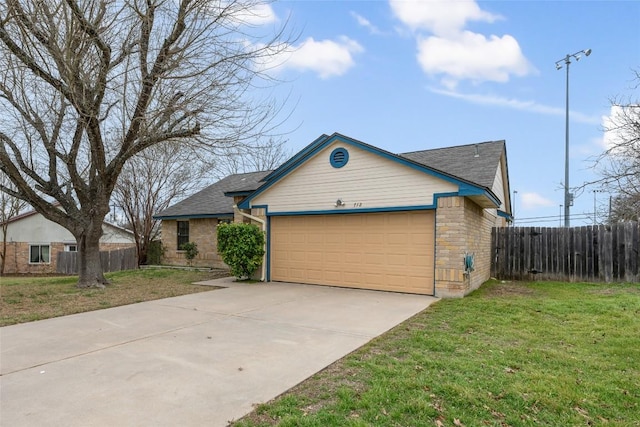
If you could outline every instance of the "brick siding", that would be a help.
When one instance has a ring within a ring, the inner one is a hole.
[[[56,273],[56,265],[58,253],[64,251],[65,247],[65,243],[57,242],[52,242],[49,244],[50,248],[50,263],[29,264],[30,256],[30,248],[31,244],[26,242],[7,242],[7,250],[4,274],[51,274]],[[100,243],[100,250],[105,251],[125,248],[135,246],[135,244],[113,243]]]
[[[490,278],[491,244],[491,230],[495,225],[503,223],[503,219],[498,217],[494,210],[483,209],[469,199],[462,197],[439,198],[436,214],[436,247],[435,270],[436,296],[443,297],[461,297],[476,289],[484,282]],[[465,275],[464,262],[465,253],[474,253],[474,271]]]
[[[218,218],[205,218],[201,219],[189,219],[189,241],[197,244],[199,253],[193,261],[191,265],[196,267],[227,268],[217,251],[217,243],[216,228],[219,222]],[[177,220],[162,220],[162,243],[165,249],[164,255],[162,259],[162,264],[173,265],[187,266],[188,264],[183,252],[177,248]]]

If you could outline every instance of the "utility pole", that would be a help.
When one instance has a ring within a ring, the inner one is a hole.
[[[564,64],[566,71],[565,116],[565,168],[564,191],[564,205],[565,209],[564,214],[564,223],[565,227],[570,227],[570,208],[573,204],[573,194],[569,192],[569,110],[569,70],[572,57],[578,62],[584,53],[585,57],[590,55],[592,51],[591,49],[585,49],[571,54],[567,54],[564,58],[555,62],[556,68],[558,70],[562,69]]]

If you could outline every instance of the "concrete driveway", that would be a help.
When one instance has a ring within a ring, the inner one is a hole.
[[[223,426],[251,411],[254,405],[271,399],[425,308],[437,299],[425,296],[280,283],[246,285],[231,283],[229,279],[207,282],[229,288],[0,328],[0,426]]]

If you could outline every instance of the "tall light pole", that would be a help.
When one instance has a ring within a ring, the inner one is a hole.
[[[571,54],[567,54],[564,58],[555,62],[557,71],[563,68],[563,62],[566,69],[566,103],[565,126],[565,168],[564,191],[564,206],[565,210],[564,214],[565,218],[564,224],[566,228],[570,226],[570,208],[573,204],[573,194],[569,192],[569,70],[572,58],[578,62],[584,53],[585,57],[590,55],[592,51],[591,49],[585,49]]]

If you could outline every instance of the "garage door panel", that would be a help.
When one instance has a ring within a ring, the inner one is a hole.
[[[379,274],[365,273],[363,275],[363,282],[366,288],[367,286],[365,285],[370,285],[370,287],[378,287],[383,286],[385,282],[384,279],[384,275]]]
[[[329,283],[341,283],[342,281],[341,272],[337,271],[326,270],[324,273],[323,277],[323,281],[326,281],[325,280]],[[319,283],[317,284],[321,284],[323,283]]]
[[[364,243],[374,245],[381,245],[385,243],[384,235],[381,233],[371,232],[373,233],[368,234],[364,236]]]
[[[387,262],[389,265],[396,266],[406,266],[408,265],[407,260],[407,256],[403,254],[402,255],[394,254],[389,254],[387,258]]]
[[[380,265],[384,264],[385,258],[384,254],[376,253],[365,253],[364,256],[363,263],[366,265]]]
[[[434,211],[364,214],[271,217],[271,280],[284,281],[429,294],[433,294],[434,248]]]
[[[391,245],[407,245],[409,239],[407,234],[391,233],[387,235],[387,243]]]

